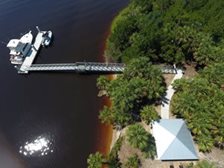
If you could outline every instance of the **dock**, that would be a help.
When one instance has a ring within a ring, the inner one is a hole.
[[[34,64],[30,66],[25,67],[25,72],[34,71],[58,71],[56,72],[63,71],[73,72],[84,73],[91,73],[89,72],[96,73],[121,73],[124,71],[125,65],[121,63],[107,63],[89,62],[76,62],[76,63],[58,64]]]
[[[22,67],[25,69],[20,69],[19,73],[23,73],[27,74],[29,72],[68,72],[87,73],[123,73],[123,72],[125,69],[125,64],[121,63],[108,63],[90,62],[78,62],[74,63],[69,63],[49,64],[30,64],[27,66]],[[163,74],[177,74],[177,69],[171,66],[167,67],[168,66],[162,66],[160,67]]]
[[[24,61],[20,67],[18,71],[20,72],[18,73],[28,73],[28,67],[29,69],[32,65],[39,50],[42,45],[42,42],[44,38],[43,37],[44,32],[40,31],[39,31],[35,39],[35,40],[34,44],[33,44],[31,49],[26,57]]]
[[[122,73],[125,69],[125,64],[119,63],[110,63],[88,62],[82,62],[68,63],[46,64],[34,64],[34,62],[35,58],[40,50],[41,46],[48,46],[50,42],[51,41],[46,41],[49,43],[44,43],[46,39],[46,32],[48,32],[49,40],[51,40],[52,35],[51,31],[41,31],[37,25],[36,29],[37,27],[38,32],[34,40],[34,42],[32,45],[32,36],[31,31],[23,36],[18,40],[19,39],[13,40],[11,40],[7,46],[13,54],[13,58],[12,58],[14,62],[11,61],[12,64],[18,64],[17,57],[18,56],[22,57],[23,56],[25,57],[22,63],[18,65],[15,65],[15,66],[20,74],[27,74],[30,72],[59,72],[66,71],[70,72],[87,73]],[[160,67],[162,72],[162,73],[175,74],[177,73],[176,68],[172,66],[162,66],[164,67]],[[25,53],[23,50],[24,49],[20,47],[20,43],[22,43],[23,47],[27,49]],[[22,56],[17,54],[21,52]],[[51,36],[49,36],[49,32],[51,33]]]

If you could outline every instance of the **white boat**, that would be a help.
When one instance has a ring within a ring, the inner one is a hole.
[[[22,64],[22,63],[24,59],[27,55],[30,50],[31,50],[32,46],[33,36],[30,30],[29,32],[24,35],[19,39],[11,39],[7,45],[7,46],[10,50],[10,60],[12,64]]]
[[[49,46],[52,40],[53,33],[51,32],[53,31],[47,31],[45,32],[44,32],[43,36],[43,40],[42,45],[46,47]]]

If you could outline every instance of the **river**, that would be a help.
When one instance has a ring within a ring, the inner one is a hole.
[[[6,43],[12,38],[18,38],[23,34],[31,30],[35,35],[36,31],[35,26],[37,25],[43,30],[52,30],[54,35],[54,40],[52,46],[48,48],[42,48],[36,60],[36,63],[69,63],[79,61],[102,61],[103,50],[105,41],[111,22],[114,17],[121,9],[127,5],[128,0],[40,0],[36,1],[32,0],[0,0],[0,39],[1,43],[0,48],[0,154],[0,168],[87,168],[86,161],[89,154],[98,150],[105,151],[106,146],[108,140],[105,126],[101,125],[98,119],[98,112],[101,107],[103,102],[97,96],[98,91],[96,87],[96,81],[97,75],[81,75],[73,73],[31,73],[28,75],[18,75],[16,71],[9,61],[9,51],[6,47]]]

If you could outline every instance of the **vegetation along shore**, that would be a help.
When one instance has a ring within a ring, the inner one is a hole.
[[[113,126],[119,136],[113,146],[107,157],[98,152],[89,155],[87,160],[89,168],[101,168],[103,164],[110,168],[140,168],[138,167],[157,168],[168,167],[177,165],[188,168],[201,168],[205,167],[218,168],[224,167],[224,150],[224,42],[224,1],[220,0],[215,1],[211,0],[131,0],[129,4],[114,20],[111,27],[111,32],[107,40],[105,54],[106,58],[115,62],[122,62],[126,64],[125,71],[121,74],[117,75],[116,79],[111,80],[105,76],[100,76],[97,80],[97,87],[99,88],[100,96],[109,98],[111,102],[111,106],[106,106],[99,112],[99,118],[102,122]],[[193,137],[194,143],[198,152],[199,160],[197,161],[165,162],[154,160],[157,157],[155,139],[152,133],[152,122],[160,120],[161,116],[160,111],[163,99],[166,95],[166,91],[174,76],[162,73],[161,68],[163,65],[177,67],[185,72],[182,78],[174,81],[172,85],[175,91],[169,110],[169,118],[180,118],[184,120]]]

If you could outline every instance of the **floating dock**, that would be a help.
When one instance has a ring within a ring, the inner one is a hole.
[[[35,39],[35,41],[30,51],[26,57],[24,61],[20,67],[19,69],[18,67],[18,73],[26,73],[24,74],[28,73],[29,70],[28,70],[32,65],[37,54],[40,49],[40,48],[42,45],[43,39],[44,41],[44,36],[43,38],[44,33],[43,31],[39,31]]]

